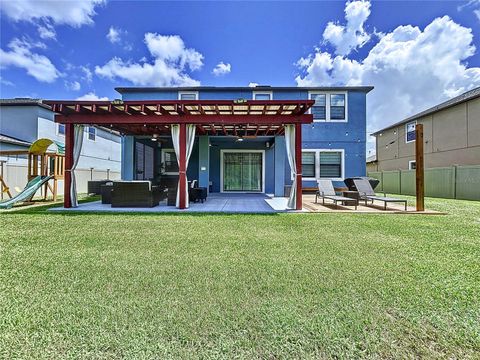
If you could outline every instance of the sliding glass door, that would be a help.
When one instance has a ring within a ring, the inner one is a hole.
[[[262,160],[262,153],[258,152],[225,152],[223,155],[223,191],[262,192]]]

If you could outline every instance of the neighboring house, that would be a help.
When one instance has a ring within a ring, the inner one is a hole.
[[[366,95],[373,87],[279,87],[262,86],[258,87],[218,87],[116,88],[124,100],[233,100],[239,99],[254,100],[293,100],[312,99],[316,101],[312,109],[314,123],[302,127],[302,167],[304,188],[316,188],[317,179],[330,178],[339,186],[343,186],[343,179],[352,176],[361,176],[366,174]],[[266,131],[267,136],[255,136],[255,124],[247,124],[250,128],[238,131],[246,136],[222,136],[222,128],[214,129],[204,136],[200,135],[194,145],[187,172],[188,179],[198,179],[201,186],[207,186],[213,192],[261,192],[283,197],[286,188],[292,183],[291,173],[286,155],[284,135]],[[123,141],[122,178],[126,180],[139,179],[158,179],[168,177],[178,178],[178,166],[170,136],[153,140],[151,135],[143,136],[125,135]]]
[[[16,99],[0,99],[0,151],[13,150],[28,150],[31,143],[40,138],[48,138],[60,143],[65,143],[65,125],[54,123],[54,114],[49,106],[38,99],[18,98]],[[101,172],[103,178],[108,171],[112,178],[119,177],[121,166],[121,139],[119,134],[104,128],[86,126],[85,130],[83,150],[79,161],[78,169],[90,172],[92,168],[94,172]],[[11,177],[10,187],[17,186],[21,188],[26,182],[26,176],[13,176],[13,166],[25,167],[26,158],[21,156],[0,156],[0,160],[7,161],[7,171],[10,166]],[[79,188],[84,189],[83,182]]]
[[[367,173],[375,171],[378,171],[378,164],[375,153],[374,155],[368,156],[366,160],[366,165]]]
[[[424,124],[424,160],[426,168],[441,167],[456,165],[480,165],[480,88],[476,88],[463,94],[373,133],[376,138],[376,167],[375,171],[406,169],[415,169],[415,124]]]

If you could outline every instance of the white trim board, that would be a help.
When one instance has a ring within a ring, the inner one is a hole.
[[[255,100],[255,95],[262,94],[268,94],[270,96],[270,100],[273,100],[273,91],[263,91],[260,90],[256,91],[252,91],[252,100]]]
[[[265,193],[265,150],[260,150],[238,149],[221,149],[220,152],[220,192],[223,193]],[[224,162],[224,153],[262,153],[262,191],[224,191]]]
[[[312,149],[302,148],[302,152],[315,152],[315,178],[309,177],[302,177],[302,180],[307,181],[316,181],[320,179],[329,179],[333,181],[343,181],[345,177],[345,149]],[[341,178],[320,178],[320,152],[341,152],[341,162],[342,160],[341,169]]]

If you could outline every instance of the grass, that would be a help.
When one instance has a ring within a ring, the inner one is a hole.
[[[0,214],[0,357],[5,358],[381,358],[479,358],[480,347],[480,202],[427,199],[426,207],[450,213],[445,216],[336,214],[219,215],[163,214],[53,214],[37,208]]]

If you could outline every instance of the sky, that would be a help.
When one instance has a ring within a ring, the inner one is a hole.
[[[480,0],[460,1],[264,1],[192,1],[115,1],[93,0],[58,1],[44,0],[0,0],[0,98],[27,97],[50,99],[113,99],[121,97],[113,88],[119,86],[172,86],[181,85],[246,86],[254,84],[288,86],[372,85],[376,88],[367,96],[367,129],[369,133],[480,85]],[[374,138],[368,137],[368,147],[371,152]]]

